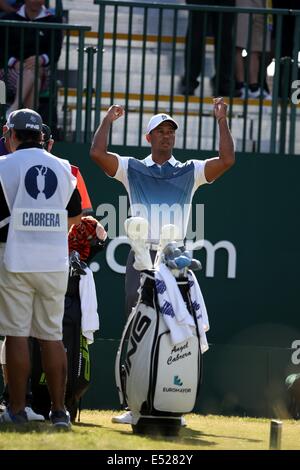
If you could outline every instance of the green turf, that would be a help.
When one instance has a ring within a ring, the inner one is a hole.
[[[44,450],[60,449],[65,450],[77,449],[96,450],[120,450],[124,449],[133,450],[175,450],[179,449],[202,450],[267,450],[269,446],[270,420],[247,418],[215,416],[204,416],[192,414],[186,416],[187,427],[182,429],[179,437],[149,437],[133,435],[130,425],[111,424],[111,417],[116,411],[92,411],[86,410],[81,412],[81,422],[74,424],[71,432],[60,432],[53,430],[49,423],[30,423],[24,426],[0,425],[0,450],[33,450],[37,449]],[[292,420],[283,420],[282,431],[282,449],[289,449],[300,450],[300,423]]]

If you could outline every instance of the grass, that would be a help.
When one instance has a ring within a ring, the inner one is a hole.
[[[204,416],[192,414],[186,416],[187,427],[182,429],[179,437],[160,437],[133,435],[130,425],[111,424],[111,416],[117,412],[109,411],[83,410],[81,414],[81,422],[73,425],[72,432],[58,432],[52,429],[49,423],[30,423],[24,426],[0,425],[0,450],[177,450],[181,449],[198,450],[267,450],[269,446],[270,419],[262,419],[215,416]],[[292,420],[283,420],[282,431],[282,450],[300,450],[300,423]]]

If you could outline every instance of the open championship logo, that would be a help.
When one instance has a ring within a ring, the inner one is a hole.
[[[26,190],[31,197],[37,200],[43,200],[48,199],[53,196],[57,188],[58,182],[56,175],[51,169],[42,165],[37,165],[30,168],[27,172],[25,178],[25,186]]]

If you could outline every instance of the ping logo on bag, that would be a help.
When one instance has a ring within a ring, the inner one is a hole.
[[[129,346],[125,362],[125,368],[128,375],[130,374],[131,364],[130,357],[134,355],[137,349],[137,346],[143,338],[151,323],[151,319],[146,316],[142,316],[140,310],[137,314],[136,320],[133,326],[132,335],[131,333],[130,339],[131,347]]]

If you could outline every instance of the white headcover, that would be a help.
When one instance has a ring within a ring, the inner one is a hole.
[[[180,232],[178,228],[178,227],[173,224],[167,224],[162,227],[161,232],[158,250],[157,253],[154,264],[156,268],[157,268],[160,263],[161,259],[161,255],[166,245],[172,242],[177,242],[180,238]]]
[[[130,241],[131,246],[135,253],[135,261],[133,265],[136,270],[150,269],[153,267],[148,247],[146,242],[148,237],[148,222],[146,219],[139,217],[131,217],[133,218],[126,219],[124,223],[125,231]]]

